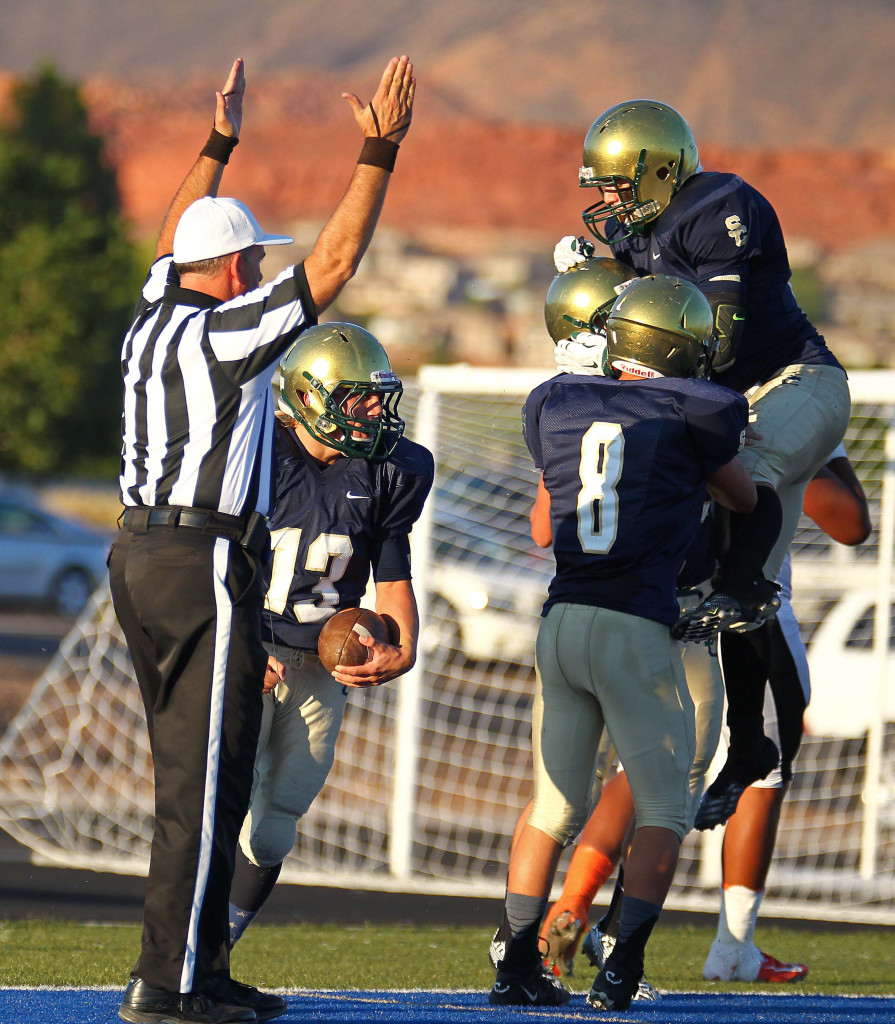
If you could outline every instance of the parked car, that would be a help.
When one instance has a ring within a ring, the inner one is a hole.
[[[874,618],[876,611],[876,593],[871,590],[863,589],[847,592],[826,614],[814,633],[808,648],[808,658],[811,682],[811,699],[805,715],[805,728],[811,734],[834,737],[859,737],[866,733],[877,712],[877,663],[874,648]],[[889,616],[885,709],[885,721],[895,723],[895,603],[890,603]]]
[[[111,539],[103,533],[43,509],[35,499],[25,492],[0,490],[0,602],[9,605],[33,604],[51,608],[60,614],[72,616],[80,612],[106,572],[106,561]]]
[[[433,556],[428,568],[429,612],[422,633],[422,645],[427,652],[439,650],[474,661],[533,662],[535,640],[540,612],[553,571],[552,559],[521,551],[489,537],[480,537],[439,524],[435,528]]]

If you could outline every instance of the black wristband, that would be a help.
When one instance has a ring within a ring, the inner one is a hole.
[[[225,165],[229,162],[230,155],[239,141],[238,137],[226,136],[213,128],[207,141],[200,154],[215,160]]]
[[[381,168],[389,172],[393,171],[399,146],[398,144],[387,139],[367,137],[365,141],[357,163],[370,165]]]

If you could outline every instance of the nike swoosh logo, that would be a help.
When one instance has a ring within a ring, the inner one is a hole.
[[[533,992],[529,990],[523,986],[521,986],[523,991],[528,997],[532,1003],[535,1003],[537,999],[537,991]]]
[[[651,255],[653,260],[659,259],[661,255],[661,253],[652,253]]]
[[[739,316],[735,314],[731,318],[735,321],[742,321],[746,318],[743,316]]]
[[[355,500],[364,499],[369,500],[370,495],[360,494],[354,494],[350,491],[346,493],[346,498]]]

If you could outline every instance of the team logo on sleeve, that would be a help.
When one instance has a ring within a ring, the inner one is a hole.
[[[745,245],[747,233],[747,228],[742,223],[738,215],[733,215],[725,219],[725,225],[728,230],[728,234],[734,240],[736,247],[741,247]]]

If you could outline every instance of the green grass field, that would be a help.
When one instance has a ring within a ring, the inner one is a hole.
[[[233,955],[233,974],[241,980],[269,988],[376,989],[439,988],[487,990],[494,978],[486,963],[491,929],[479,927],[445,928],[316,925],[262,926],[251,927]],[[139,927],[36,920],[0,921],[0,986],[123,986],[139,948]],[[759,926],[759,944],[780,960],[797,960],[810,964],[810,976],[793,988],[806,993],[871,995],[895,995],[895,947],[889,927],[832,932],[816,928],[797,930]],[[754,985],[703,982],[700,969],[714,934],[714,926],[658,926],[648,948],[647,978],[660,989],[694,991],[749,991]],[[574,991],[587,991],[596,972],[580,956],[570,986]]]

